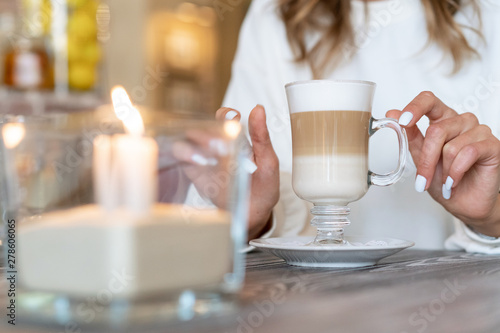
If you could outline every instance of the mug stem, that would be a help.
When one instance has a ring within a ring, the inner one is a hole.
[[[315,206],[311,210],[311,212],[314,216],[311,221],[311,225],[317,228],[317,234],[315,239],[311,245],[317,245],[321,246],[328,245],[343,245],[347,243],[344,239],[344,227],[350,225],[350,221],[347,217],[351,210],[346,206],[334,206],[330,205],[326,206]]]

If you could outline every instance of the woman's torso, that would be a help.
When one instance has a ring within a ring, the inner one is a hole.
[[[374,118],[383,118],[388,109],[401,109],[420,92],[426,90],[432,91],[445,103],[460,113],[471,112],[477,115],[481,123],[488,124],[498,137],[500,130],[500,37],[495,35],[500,29],[500,5],[487,0],[481,1],[482,15],[486,45],[471,31],[465,30],[471,44],[477,48],[482,58],[468,62],[456,75],[451,75],[452,63],[435,44],[426,47],[427,40],[425,14],[419,0],[395,0],[370,2],[368,24],[364,25],[364,9],[361,1],[354,0],[352,18],[356,33],[355,44],[345,44],[346,55],[355,48],[355,56],[347,63],[323,78],[330,79],[349,79],[368,80],[378,83],[372,113]],[[240,51],[235,60],[233,77],[224,105],[239,109],[243,114],[243,119],[247,119],[249,110],[258,102],[266,107],[272,142],[279,158],[281,171],[291,172],[292,160],[290,121],[283,87],[288,82],[312,79],[312,74],[307,66],[295,64],[287,39],[284,26],[277,13],[275,1],[255,0],[246,23],[247,28],[256,29],[253,43],[259,43],[260,50],[254,54],[243,54],[245,40],[240,41]],[[350,205],[352,225],[347,229],[347,234],[363,234],[398,237],[412,239],[421,247],[434,248],[442,247],[444,240],[452,231],[451,216],[427,194],[416,193],[414,189],[415,166],[412,161],[408,161],[408,167],[401,181],[392,187],[382,188],[372,187],[364,198]],[[393,133],[381,131],[372,138],[370,144],[370,169],[378,173],[388,172],[395,167],[397,160],[397,143]],[[238,75],[238,66],[252,66],[253,61],[260,69],[252,73]],[[470,25],[466,18],[473,12],[468,7],[464,12],[456,15],[456,20]],[[424,119],[418,124],[423,132],[427,128],[428,122]]]

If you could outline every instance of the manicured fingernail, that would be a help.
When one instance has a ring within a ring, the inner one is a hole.
[[[249,159],[247,158],[246,158],[241,162],[243,163],[243,167],[249,174],[253,174],[258,168],[256,164]]]
[[[232,120],[239,114],[236,111],[232,110],[231,110],[226,113],[225,118],[227,120]]]
[[[451,190],[451,189],[453,185],[454,181],[449,175],[446,180],[445,185],[447,190]]]
[[[412,113],[407,111],[402,114],[399,120],[399,124],[403,126],[407,126],[411,121],[413,119],[413,115]]]
[[[444,199],[449,200],[451,196],[451,189],[447,189],[447,188],[446,184],[443,184],[442,189],[442,194]]]
[[[191,156],[191,160],[197,164],[203,166],[205,166],[209,164],[209,161],[203,156],[199,154],[194,154]]]
[[[227,143],[220,139],[211,139],[209,143],[211,150],[215,151],[221,156],[227,156],[228,152],[228,148],[226,144]]]
[[[427,181],[426,178],[420,175],[417,175],[415,183],[415,190],[418,192],[424,192]]]

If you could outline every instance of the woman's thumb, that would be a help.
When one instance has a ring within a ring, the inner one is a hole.
[[[256,163],[260,166],[264,162],[270,159],[274,160],[276,157],[271,141],[268,129],[266,123],[266,115],[263,105],[257,105],[251,112],[249,118],[249,132],[253,147],[253,151],[255,156]]]

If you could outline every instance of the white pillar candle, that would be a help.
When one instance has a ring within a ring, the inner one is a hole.
[[[111,136],[105,135],[98,135],[93,142],[93,181],[95,202],[100,206],[107,211],[111,211],[117,208],[119,203],[118,200],[117,181],[116,183],[117,177],[116,170],[112,170],[113,166],[112,140]]]
[[[144,125],[140,113],[132,104],[125,90],[121,87],[115,87],[112,92],[113,103],[117,117],[123,121],[127,134],[110,136],[101,135],[95,138],[93,162],[94,172],[94,182],[96,202],[106,210],[111,211],[122,205],[130,211],[139,215],[147,214],[151,207],[156,202],[158,182],[157,174],[158,168],[158,145],[154,139],[143,137],[144,131]]]
[[[151,208],[157,197],[158,185],[157,171],[158,167],[158,147],[155,139],[131,135],[115,135],[113,139],[113,151],[116,158],[116,162],[119,166],[120,172],[120,189],[124,207],[137,214],[146,214]]]

